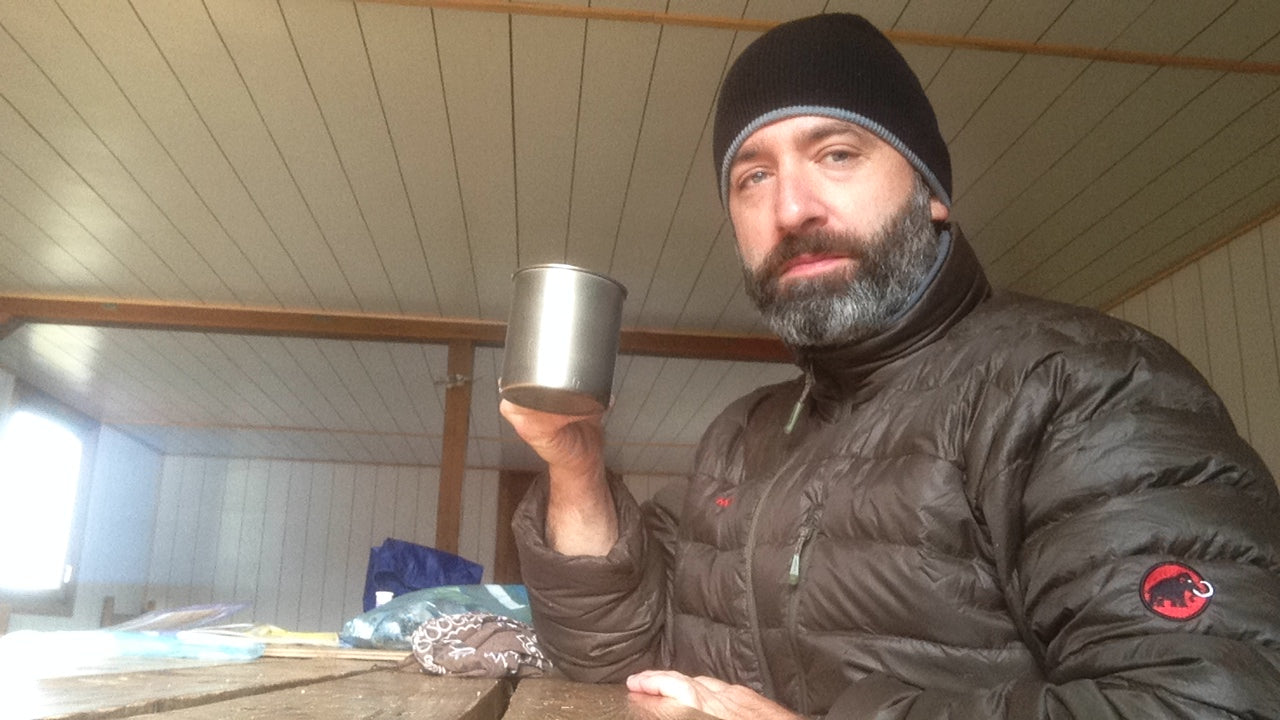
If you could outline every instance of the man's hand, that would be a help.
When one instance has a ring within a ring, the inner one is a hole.
[[[517,433],[553,470],[563,470],[568,474],[593,475],[599,465],[602,469],[603,443],[602,414],[575,416],[555,414],[523,407],[502,399],[500,406],[500,411]]]
[[[547,543],[558,552],[568,555],[605,556],[616,543],[618,523],[611,493],[605,479],[603,427],[602,413],[582,416],[567,416],[530,409],[502,400],[499,410],[523,440],[547,463],[550,485],[545,530]]]
[[[682,705],[696,709],[723,720],[796,720],[800,717],[786,708],[743,686],[730,684],[715,678],[702,676],[690,677],[674,671],[660,670],[650,670],[631,675],[626,683],[629,690],[650,695],[656,695],[670,698]]]

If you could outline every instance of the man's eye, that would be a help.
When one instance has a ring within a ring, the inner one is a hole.
[[[757,184],[764,181],[768,176],[766,172],[762,170],[758,170],[745,174],[740,181],[740,186],[745,186]]]
[[[853,155],[849,150],[832,150],[827,155],[828,159],[834,162],[841,163],[846,162],[851,159],[852,159]]]

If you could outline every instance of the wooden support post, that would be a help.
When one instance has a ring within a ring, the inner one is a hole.
[[[469,340],[455,340],[448,344],[448,382],[445,397],[445,410],[442,457],[439,481],[435,547],[454,554],[458,553],[462,504],[462,485],[465,474],[474,355],[474,343]]]

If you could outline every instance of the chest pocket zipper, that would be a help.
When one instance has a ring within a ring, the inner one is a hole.
[[[815,531],[815,523],[810,516],[806,518],[800,529],[800,533],[794,545],[794,551],[790,562],[788,574],[788,583],[792,586],[797,586],[800,580],[801,572],[801,561],[804,550]]]

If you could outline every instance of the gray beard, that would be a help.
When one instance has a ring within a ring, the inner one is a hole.
[[[790,346],[800,348],[829,346],[861,341],[882,332],[904,310],[931,271],[939,252],[938,232],[932,222],[929,190],[917,175],[914,190],[901,209],[878,231],[865,239],[849,233],[818,232],[787,237],[772,250],[755,272],[743,266],[747,293],[759,309],[767,326]],[[792,281],[783,287],[778,279],[783,265],[792,258],[809,253],[829,253],[850,256],[857,261],[849,271],[831,276]]]

